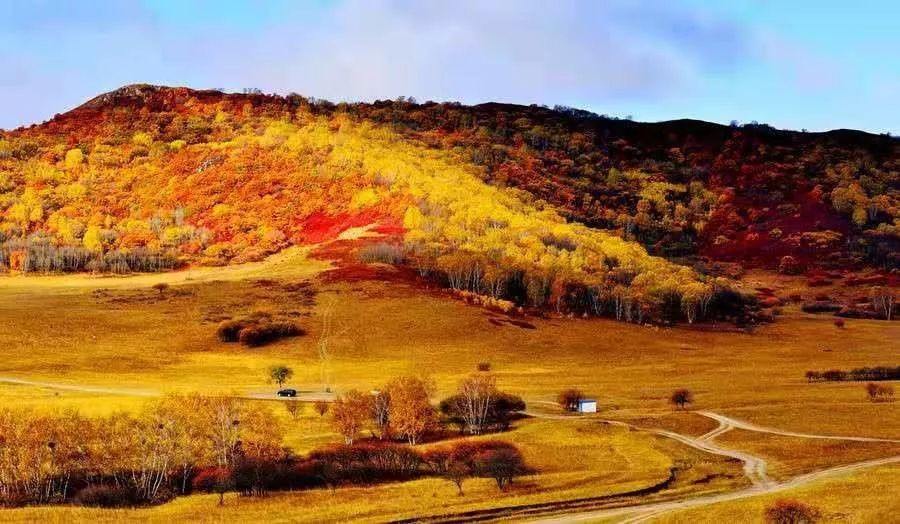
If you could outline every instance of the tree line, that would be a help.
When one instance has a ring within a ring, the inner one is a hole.
[[[835,369],[823,371],[807,371],[805,376],[809,382],[846,381],[879,381],[900,380],[900,367],[876,366],[878,367],[869,367],[855,368],[848,371]]]
[[[413,445],[421,442],[423,438],[440,432],[445,425],[456,426],[462,434],[477,435],[492,431],[503,431],[509,429],[511,421],[526,407],[522,398],[497,390],[495,377],[488,371],[479,371],[468,376],[460,382],[457,393],[442,400],[436,409],[429,401],[434,389],[429,381],[416,377],[400,377],[392,380],[379,390],[368,393],[352,390],[337,398],[330,408],[332,424],[336,432],[342,435],[348,445],[355,444],[366,431],[372,437],[381,441],[401,440]]]
[[[233,490],[245,495],[259,495],[275,490],[363,484],[428,476],[444,476],[461,488],[462,480],[469,477],[492,477],[502,490],[527,470],[521,454],[513,445],[498,441],[461,442],[424,451],[390,442],[374,441],[364,444],[332,446],[297,457],[283,442],[284,429],[272,412],[262,405],[227,396],[173,395],[154,401],[137,414],[118,413],[102,417],[87,417],[73,410],[41,412],[27,409],[0,408],[0,505],[72,503],[103,506],[132,506],[158,503],[195,491],[224,493]]]

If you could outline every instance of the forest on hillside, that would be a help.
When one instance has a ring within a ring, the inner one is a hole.
[[[734,261],[775,267],[787,256],[800,265],[898,267],[898,140],[846,131],[819,135],[779,131],[758,125],[731,128],[693,121],[647,124],[611,119],[568,108],[420,103],[405,99],[367,104],[338,104],[292,95],[235,94],[149,86],[130,86],[99,97],[44,124],[0,134],[0,267],[14,271],[159,271],[187,264],[217,265],[258,259],[291,245],[318,243],[348,227],[375,225],[399,240],[381,248],[384,261],[408,264],[451,287],[518,304],[640,321],[652,318],[692,321],[713,314],[733,314],[745,300],[726,281],[652,255]]]

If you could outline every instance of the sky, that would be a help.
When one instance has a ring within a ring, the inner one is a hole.
[[[559,104],[642,121],[694,118],[724,123],[757,121],[781,128],[820,130],[847,128],[900,135],[900,2],[893,0],[448,0],[57,0],[0,0],[0,128],[10,129],[48,119],[106,91],[136,82],[238,91],[247,87],[280,94],[292,92],[337,101],[367,101],[413,95],[417,100]]]

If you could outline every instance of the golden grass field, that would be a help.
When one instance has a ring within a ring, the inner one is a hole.
[[[302,391],[321,391],[320,368],[315,348],[324,308],[332,308],[338,335],[331,342],[329,371],[336,394],[351,388],[370,390],[401,374],[427,375],[436,383],[437,399],[448,394],[480,361],[490,362],[500,388],[524,397],[533,411],[556,413],[550,404],[562,388],[577,387],[600,402],[600,418],[698,436],[717,427],[714,421],[694,413],[672,411],[667,398],[675,387],[689,387],[696,396],[694,407],[785,430],[826,434],[900,438],[900,410],[895,403],[869,403],[860,383],[806,384],[805,371],[900,363],[900,328],[887,322],[848,320],[845,330],[836,329],[828,316],[807,315],[789,308],[777,322],[747,331],[695,327],[651,328],[604,320],[513,318],[468,305],[439,291],[376,281],[330,283],[319,278],[327,263],[307,258],[305,250],[291,249],[261,263],[156,275],[121,277],[66,276],[0,277],[0,403],[41,409],[75,407],[89,414],[138,409],[152,396],[173,391],[232,392],[251,395],[272,394],[274,386],[266,382],[266,369],[281,362],[296,370],[290,385]],[[739,463],[693,449],[662,437],[588,420],[525,419],[501,438],[517,442],[538,474],[524,478],[502,497],[486,480],[467,481],[463,498],[450,482],[432,479],[373,487],[277,494],[263,499],[228,498],[225,508],[216,508],[214,497],[191,496],[154,508],[115,511],[57,507],[2,510],[0,521],[239,520],[299,521],[384,520],[417,515],[594,496],[648,486],[664,479],[673,463],[692,465],[671,490],[671,496],[732,489],[745,484]],[[719,437],[718,443],[766,457],[775,478],[900,452],[900,444],[833,443],[735,430]],[[214,331],[219,320],[261,310],[294,317],[309,334],[256,349],[218,342]],[[862,508],[881,495],[867,492],[864,498],[841,497],[866,486],[895,485],[900,468],[886,467],[827,482],[840,487],[839,497],[817,484],[804,487],[797,496],[821,501],[824,508],[848,505],[852,521],[869,521],[881,510]],[[288,422],[287,442],[300,453],[340,439],[308,406],[295,421],[272,399],[273,408]],[[754,519],[763,503],[750,499],[711,506],[709,515]],[[161,294],[150,286],[165,281],[172,286]],[[679,522],[697,522],[677,513],[667,517]],[[9,379],[39,383],[35,385],[8,383]]]
[[[777,493],[717,504],[661,516],[649,522],[669,524],[740,522],[763,522],[766,508],[778,499],[796,500],[815,506],[822,514],[823,521],[828,522],[879,523],[896,522],[900,507],[896,487],[900,479],[900,466],[895,465],[876,468],[837,479],[826,480],[809,486]]]

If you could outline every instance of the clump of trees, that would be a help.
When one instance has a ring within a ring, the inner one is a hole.
[[[424,459],[432,472],[453,482],[457,487],[459,494],[463,494],[462,486],[465,479],[471,477],[485,477],[494,479],[498,488],[504,490],[508,488],[516,477],[529,472],[520,452],[515,446],[507,442],[492,440],[481,440],[471,442],[463,441],[450,446],[434,448],[424,454]]]
[[[156,249],[140,248],[116,250],[101,252],[77,246],[55,245],[50,239],[39,234],[35,234],[24,240],[16,239],[0,242],[0,268],[28,273],[96,272],[122,274],[134,272],[157,272],[173,270],[180,265],[175,253]],[[0,233],[0,241],[4,237]]]
[[[503,431],[508,429],[514,416],[525,409],[525,403],[520,397],[499,391],[496,386],[496,378],[489,371],[479,371],[461,381],[456,394],[441,401],[439,408],[447,421],[458,426],[460,430],[469,434],[477,435],[487,431]]]
[[[400,377],[392,380],[379,390],[368,393],[352,390],[338,397],[329,409],[334,430],[342,435],[348,445],[354,444],[365,434],[380,441],[402,440],[414,446],[430,434],[435,434],[442,430],[442,423],[457,425],[461,431],[471,435],[476,435],[491,431],[503,431],[509,429],[511,422],[526,407],[522,398],[497,390],[495,378],[488,372],[476,372],[460,382],[457,393],[441,401],[437,410],[429,401],[434,389],[429,381],[418,377]]]
[[[436,411],[429,401],[434,388],[429,381],[416,377],[400,377],[389,382],[381,391],[373,393],[363,393],[356,390],[352,390],[337,398],[330,409],[333,424],[336,431],[342,435],[348,445],[356,441],[363,431],[368,430],[373,435],[378,434],[381,439],[400,438],[413,445],[419,442],[423,436],[438,428],[438,420]]]
[[[236,342],[249,347],[256,347],[265,345],[282,338],[302,336],[306,332],[296,322],[277,318],[267,312],[256,312],[248,316],[237,319],[224,320],[218,325],[216,333],[219,340],[223,342]]]
[[[807,371],[805,375],[809,382],[850,381],[877,381],[900,380],[900,366],[895,367],[883,366],[869,367],[855,368],[848,371],[834,369],[825,371]]]
[[[188,395],[166,397],[152,403],[137,415],[119,413],[101,418],[90,418],[73,411],[42,413],[29,410],[0,408],[0,504],[16,505],[79,502],[83,504],[107,506],[153,504],[190,491],[191,482],[200,467],[232,468],[243,461],[273,459],[284,455],[282,430],[277,418],[265,408],[232,397]]]

